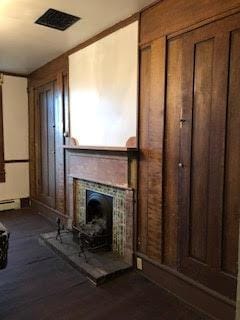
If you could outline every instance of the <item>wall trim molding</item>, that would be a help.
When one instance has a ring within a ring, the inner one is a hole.
[[[32,198],[30,198],[31,206],[32,209],[34,209],[38,210],[38,214],[39,213],[50,221],[55,223],[57,217],[60,217],[63,221],[66,226],[67,226],[67,222],[69,218],[69,217],[63,214],[59,211],[50,207],[36,199]]]
[[[204,313],[213,319],[224,320],[229,320],[235,318],[235,310],[236,306],[235,302],[202,285],[172,269],[153,260],[149,258],[142,253],[136,252],[134,256],[142,258],[143,262],[143,270],[141,274],[150,280],[171,293],[181,300],[188,304],[199,311]]]
[[[5,164],[18,163],[27,163],[31,160],[27,159],[15,159],[17,160],[13,159],[15,160],[5,160],[4,162]]]
[[[11,72],[4,71],[0,71],[0,73],[1,73],[7,76],[11,76],[18,77],[27,78],[28,76],[28,74],[24,74]]]

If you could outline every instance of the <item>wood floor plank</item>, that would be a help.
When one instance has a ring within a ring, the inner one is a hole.
[[[109,319],[120,320],[124,319],[131,320],[208,320],[206,317],[192,310],[186,305],[154,284],[144,278],[135,271],[122,276],[100,287],[95,287],[82,275],[70,266],[48,248],[38,243],[38,237],[40,233],[52,231],[54,227],[47,220],[30,210],[20,210],[20,211],[0,213],[0,221],[4,223],[11,232],[9,255],[9,263],[7,269],[0,271],[0,320],[7,320],[80,320],[104,320]]]

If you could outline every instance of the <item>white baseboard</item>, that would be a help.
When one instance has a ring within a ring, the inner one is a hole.
[[[19,209],[21,208],[21,204],[20,199],[9,199],[11,200],[6,200],[0,201],[0,211],[10,210],[15,209]]]

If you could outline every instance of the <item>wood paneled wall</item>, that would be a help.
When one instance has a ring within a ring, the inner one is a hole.
[[[144,11],[141,16],[141,30],[140,41],[142,45],[152,42],[154,40],[166,35],[168,36],[173,35],[176,33],[182,33],[197,26],[203,25],[209,22],[230,14],[239,10],[240,0],[190,0],[192,1],[184,0],[162,0],[159,4]]]
[[[68,62],[67,55],[63,55],[47,64],[30,75],[28,87],[29,93],[29,115],[30,121],[29,125],[30,129],[30,190],[32,199],[43,201],[38,191],[39,189],[40,178],[38,178],[42,173],[38,150],[39,144],[38,136],[39,115],[37,111],[37,100],[38,94],[41,90],[42,87],[49,85],[49,83],[54,83],[54,115],[55,149],[55,176],[54,180],[55,190],[55,198],[54,205],[50,205],[50,207],[63,215],[65,211],[65,180],[64,169],[65,165],[63,145],[64,141],[65,123],[68,123],[68,98],[68,87],[67,83],[68,71]],[[46,201],[45,205],[49,206]]]
[[[227,304],[225,297],[235,300],[236,292],[238,232],[240,200],[235,195],[240,193],[239,172],[237,165],[240,154],[240,144],[236,131],[240,117],[238,71],[240,64],[239,50],[240,8],[240,1],[184,1],[166,0],[142,13],[141,19],[140,50],[140,109],[139,142],[140,152],[139,175],[138,238],[138,254],[148,263],[158,265],[160,275],[165,269],[190,283],[196,288],[203,284],[207,293],[212,295],[213,290],[221,294],[223,299]],[[204,311],[214,315],[214,307]],[[222,312],[222,319],[226,319],[227,312]],[[234,312],[227,319],[233,319]]]
[[[236,263],[239,207],[239,160],[240,148],[237,135],[240,122],[239,111],[239,79],[240,57],[239,24],[240,0],[164,0],[141,13],[140,52],[140,97],[139,120],[139,147],[140,151],[138,191],[137,254],[144,258],[143,271],[150,277],[157,279],[168,289],[179,295],[184,291],[184,299],[214,316],[218,316],[222,319],[233,319],[237,267]],[[56,164],[56,213],[65,213],[65,200],[66,182],[64,178],[65,163],[63,146],[63,131],[69,132],[68,103],[68,66],[67,55],[75,51],[75,48],[30,75],[29,82],[30,116],[30,148],[31,194],[32,198],[38,200],[36,175],[39,169],[37,166],[35,138],[37,120],[35,106],[35,99],[38,88],[52,81],[56,82]],[[77,50],[110,33],[110,29],[79,46]],[[213,303],[209,304],[205,294],[209,294]],[[117,28],[125,24],[121,23]]]
[[[4,143],[3,126],[3,116],[2,99],[2,87],[0,83],[0,183],[6,182],[5,181],[5,172],[4,155]]]

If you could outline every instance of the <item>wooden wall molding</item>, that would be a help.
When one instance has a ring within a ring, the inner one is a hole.
[[[162,36],[185,32],[233,13],[240,10],[240,0],[227,0],[229,1],[221,0],[191,0],[190,2],[185,0],[164,0],[145,10],[141,14],[141,27],[140,44],[143,46]],[[161,23],[158,22],[160,18]]]
[[[209,289],[192,280],[178,272],[164,265],[160,264],[146,256],[140,253],[136,253],[136,257],[137,256],[143,259],[143,272],[142,274],[163,288],[177,296],[181,300],[190,305],[209,316],[213,319],[218,320],[226,320],[235,319],[235,309],[236,307],[235,302]]]
[[[46,205],[37,199],[31,198],[31,208],[36,209],[38,213],[42,215],[48,219],[53,223],[56,224],[56,218],[59,217],[60,217],[65,225],[67,225],[68,217],[61,212],[50,207]]]
[[[65,53],[68,56],[86,47],[103,38],[119,30],[140,19],[140,14],[139,12],[135,14],[126,19],[119,22],[101,32],[82,43],[71,49]]]
[[[5,160],[4,162],[5,164],[18,163],[28,163],[29,161],[29,159],[18,159],[14,160],[15,159],[11,160]]]
[[[140,19],[140,13],[136,13],[128,18],[115,24],[87,40],[83,42],[54,59],[31,73],[29,75],[31,86],[39,86],[46,83],[46,81],[51,81],[53,74],[57,75],[61,69],[68,73],[68,56],[88,46],[101,39],[134,22]]]
[[[18,77],[27,78],[28,76],[28,74],[15,73],[11,72],[1,71],[0,72],[1,73],[7,76],[11,76]]]
[[[29,80],[28,84],[29,88],[36,88],[46,84],[49,82],[56,80],[61,74],[68,73],[68,61],[67,56],[68,55],[64,54],[49,62],[43,66],[37,69],[30,74],[29,75],[28,80]]]
[[[66,180],[69,176],[110,185],[127,188],[132,185],[131,180],[131,170],[129,170],[129,165],[130,167],[132,161],[136,161],[136,154],[132,154],[127,152],[119,151],[107,150],[93,150],[71,149],[67,149],[66,154]]]

